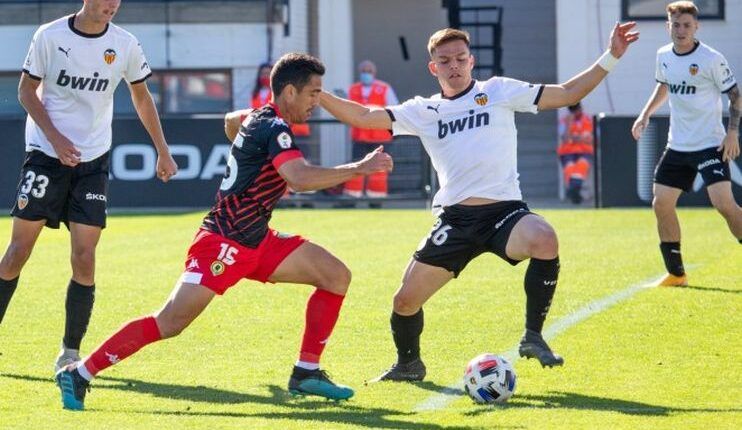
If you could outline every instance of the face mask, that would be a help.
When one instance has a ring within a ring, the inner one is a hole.
[[[269,87],[270,85],[270,77],[260,77],[259,80],[259,85],[262,87]]]
[[[367,72],[364,72],[360,73],[360,80],[362,84],[367,86],[372,84],[374,80],[374,78],[373,74]]]

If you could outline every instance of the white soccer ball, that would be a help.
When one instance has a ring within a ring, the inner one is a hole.
[[[474,358],[468,363],[464,377],[465,392],[477,403],[504,403],[514,394],[516,383],[516,374],[511,364],[508,360],[501,356],[489,353],[484,353]]]

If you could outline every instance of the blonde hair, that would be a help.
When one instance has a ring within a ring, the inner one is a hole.
[[[461,40],[465,42],[467,49],[470,45],[470,37],[468,32],[461,30],[449,28],[436,31],[430,38],[428,44],[428,50],[431,57],[433,57],[436,48],[445,43],[456,40]]]
[[[696,5],[691,1],[682,0],[684,1],[676,1],[667,5],[666,9],[669,19],[676,14],[690,14],[697,19],[698,15],[698,9]]]

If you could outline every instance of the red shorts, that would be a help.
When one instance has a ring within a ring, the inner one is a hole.
[[[216,233],[201,229],[196,235],[188,253],[185,265],[185,270],[180,279],[183,282],[202,285],[221,295],[243,278],[255,280],[265,283],[279,265],[285,258],[306,241],[301,235],[287,236],[270,229],[257,248],[249,248]]]

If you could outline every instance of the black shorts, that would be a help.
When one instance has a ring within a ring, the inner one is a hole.
[[[655,171],[654,182],[660,184],[680,189],[687,192],[691,190],[697,173],[701,174],[702,179],[707,187],[715,183],[723,181],[730,181],[730,171],[728,162],[722,162],[722,153],[714,147],[699,151],[687,152],[682,152],[670,149],[666,149],[660,159]]]
[[[518,264],[520,260],[513,260],[506,255],[506,246],[512,230],[519,219],[532,213],[523,201],[503,201],[487,205],[477,206],[454,205],[445,208],[433,227],[429,236],[421,242],[421,246],[414,254],[415,260],[430,265],[444,268],[454,273],[456,278],[469,262],[484,252],[492,252],[512,265]]]
[[[26,154],[17,191],[17,199],[10,215],[31,221],[46,220],[46,227],[59,228],[60,220],[66,224],[72,222],[105,228],[109,167],[109,152],[89,162],[83,162],[74,167],[62,165],[60,161],[39,151],[31,151]]]

